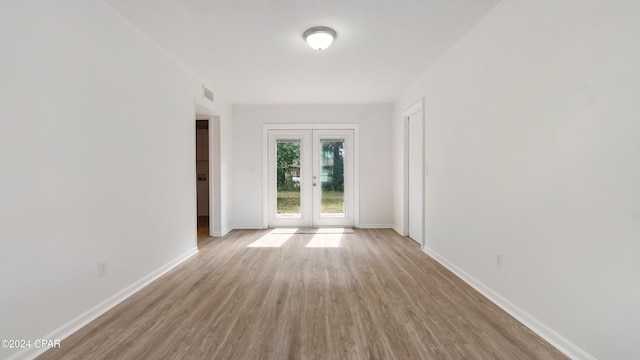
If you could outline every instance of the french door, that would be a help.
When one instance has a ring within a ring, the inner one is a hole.
[[[268,130],[268,148],[269,166],[268,170],[269,204],[269,227],[349,226],[354,226],[353,182],[354,166],[354,130],[347,129],[335,130],[321,129],[323,130]]]

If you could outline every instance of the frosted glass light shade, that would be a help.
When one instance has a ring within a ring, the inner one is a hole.
[[[315,27],[311,28],[304,32],[303,36],[311,48],[318,50],[323,50],[329,47],[333,41],[336,36],[336,32],[332,29],[327,27]]]

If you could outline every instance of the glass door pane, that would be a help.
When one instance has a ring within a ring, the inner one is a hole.
[[[354,150],[354,131],[350,129],[319,129],[313,131],[313,222],[314,226],[354,226]]]
[[[268,169],[267,214],[269,227],[295,227],[312,226],[312,188],[311,184],[312,162],[312,134],[311,130],[276,129],[268,131]]]
[[[344,140],[340,139],[328,139],[330,140],[321,139],[320,142],[321,151],[320,164],[321,204],[321,217],[344,217],[345,213],[344,184],[344,157],[345,153]]]
[[[301,172],[301,147],[300,140],[279,139],[276,143],[276,187],[277,191],[276,204],[276,217],[281,218],[301,218],[301,199],[300,194]]]

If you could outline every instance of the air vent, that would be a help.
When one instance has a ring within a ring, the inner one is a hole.
[[[203,85],[203,95],[204,97],[212,102],[214,101],[214,95],[212,91],[207,88]]]

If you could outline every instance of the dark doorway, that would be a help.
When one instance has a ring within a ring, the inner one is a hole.
[[[198,237],[204,236],[206,237],[210,235],[209,226],[210,207],[209,184],[210,179],[209,158],[209,120],[196,120],[196,149],[197,193],[197,227]]]

